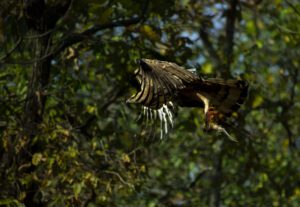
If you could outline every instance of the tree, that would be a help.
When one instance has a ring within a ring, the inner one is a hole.
[[[230,0],[226,1],[156,1],[105,0],[101,1],[55,1],[30,0],[26,1],[8,1],[0,3],[0,87],[0,135],[0,171],[1,175],[0,190],[0,204],[11,206],[63,206],[67,205],[86,206],[252,206],[298,206],[300,202],[299,170],[297,164],[299,160],[299,74],[299,40],[300,4],[295,0],[278,0],[271,4],[261,1]],[[181,110],[171,136],[160,142],[144,142],[135,121],[139,106],[126,105],[125,100],[134,88],[132,76],[136,59],[141,57],[165,60],[189,67],[194,66],[202,77],[239,77],[248,81],[251,87],[250,95],[245,106],[237,118],[240,129],[250,132],[250,139],[237,131],[238,143],[233,143],[219,134],[203,132],[203,115],[201,109]]]

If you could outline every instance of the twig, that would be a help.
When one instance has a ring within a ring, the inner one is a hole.
[[[31,39],[40,38],[45,36],[57,30],[59,28],[57,27],[50,29],[45,32],[38,34],[32,35],[24,36],[24,39]]]
[[[129,183],[130,182],[125,181],[119,173],[113,171],[105,170],[104,173],[111,174],[117,176],[122,183],[133,189],[135,189],[133,184]]]
[[[66,48],[83,40],[87,38],[89,38],[96,33],[102,30],[107,29],[111,29],[117,27],[121,27],[128,26],[139,23],[140,21],[144,20],[149,4],[149,0],[146,0],[146,1],[142,10],[140,16],[131,18],[132,19],[119,20],[114,22],[108,23],[101,25],[96,25],[91,28],[84,31],[80,33],[75,33],[71,34],[63,40],[59,47],[55,50],[54,54],[56,54],[62,51]]]
[[[230,66],[232,62],[233,58],[234,37],[235,29],[235,23],[238,13],[237,7],[238,5],[238,0],[231,0],[230,3],[229,8],[226,13],[227,14],[226,23],[226,36],[224,48],[224,57],[226,57],[225,67],[221,69],[223,70],[222,73],[224,77],[228,77],[230,73]]]
[[[5,62],[5,59],[9,57],[19,46],[23,40],[23,39],[24,38],[20,37],[17,42],[15,46],[3,56],[0,58],[0,63],[1,61]]]
[[[278,28],[281,33],[289,34],[294,35],[300,35],[300,32],[293,31],[280,25],[276,24],[277,29]]]
[[[13,64],[31,64],[36,62],[45,60],[46,59],[56,55],[68,47],[72,45],[80,42],[86,39],[92,38],[90,37],[101,30],[116,28],[114,27],[123,27],[128,26],[139,23],[140,22],[144,20],[149,3],[149,0],[146,0],[140,16],[125,20],[120,20],[113,22],[101,25],[96,25],[91,28],[84,31],[80,33],[72,33],[68,36],[60,43],[58,47],[52,50],[51,52],[47,53],[42,57],[30,60],[31,61],[11,61],[8,63]],[[47,33],[48,35],[48,30],[47,32],[42,34],[43,37]]]
[[[291,106],[295,104],[294,102],[295,98],[296,91],[296,87],[299,81],[298,82],[299,70],[296,68],[294,68],[294,73],[291,78],[292,78],[292,81],[293,85],[290,92],[290,103],[289,105]]]
[[[299,17],[300,15],[300,11],[291,3],[287,0],[284,1],[294,10],[294,11]]]

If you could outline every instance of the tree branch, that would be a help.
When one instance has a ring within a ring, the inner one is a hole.
[[[213,191],[212,202],[212,206],[219,207],[221,204],[221,191],[223,167],[222,168],[223,156],[223,150],[224,144],[222,141],[221,150],[216,156],[216,158],[214,166],[215,170],[215,174],[213,176]]]
[[[238,13],[237,7],[238,5],[238,0],[230,0],[230,3],[229,8],[226,12],[226,25],[225,29],[226,35],[224,49],[225,64],[223,65],[226,66],[222,68],[222,76],[224,77],[228,77],[230,74],[230,67],[233,60],[233,55],[234,39],[235,27],[235,23]]]
[[[24,38],[20,37],[14,47],[7,52],[4,56],[0,57],[0,63],[3,62],[5,62],[5,58],[6,59],[18,48],[21,43],[22,43],[23,39]]]
[[[104,173],[113,175],[117,176],[120,181],[124,184],[131,188],[131,189],[135,189],[134,185],[124,180],[124,179],[118,172],[107,170],[106,170],[102,172],[104,172]]]
[[[139,23],[140,22],[144,20],[149,4],[150,0],[146,0],[144,5],[139,16],[135,17],[133,17],[130,19],[120,20],[105,24],[100,25],[96,25],[91,28],[84,31],[80,33],[74,33],[65,38],[59,46],[54,52],[54,55],[59,53],[65,49],[66,48],[72,45],[80,42],[88,38],[89,38],[96,33],[102,30],[115,28],[116,27],[123,27],[128,26]]]
[[[293,11],[299,16],[300,16],[300,12],[292,3],[287,0],[284,1],[293,9]]]
[[[44,56],[26,61],[10,61],[7,63],[14,64],[30,64],[35,63],[39,61],[43,61],[56,55],[61,52],[68,47],[72,45],[80,42],[86,39],[92,38],[90,37],[101,30],[116,28],[114,27],[124,27],[139,23],[145,19],[146,13],[147,12],[150,0],[146,0],[141,12],[140,16],[134,17],[130,19],[120,20],[105,24],[101,25],[96,25],[91,28],[84,31],[80,33],[72,33],[70,34],[63,40],[62,41],[57,48],[55,48],[51,51],[44,54]],[[54,28],[42,33],[31,36],[27,36],[24,38],[29,39],[41,37],[48,35],[57,29],[58,28]],[[3,59],[8,57],[9,56],[4,56]],[[1,57],[0,62],[2,59]]]

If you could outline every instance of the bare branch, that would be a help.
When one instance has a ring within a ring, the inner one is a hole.
[[[91,39],[92,37],[91,36],[98,32],[102,30],[115,28],[116,27],[123,27],[128,26],[139,23],[140,22],[144,20],[149,4],[149,0],[146,0],[140,16],[131,18],[132,19],[121,20],[101,25],[96,25],[91,28],[84,31],[80,33],[73,33],[66,37],[58,46],[58,47],[53,49],[52,51],[48,52],[43,56],[39,58],[33,59],[26,61],[11,61],[5,63],[14,64],[32,64],[46,59],[56,55],[68,47],[72,45],[80,42],[87,39]],[[40,34],[32,36],[27,36],[26,39],[29,39],[37,37],[43,37],[56,30],[58,28],[54,28],[52,29]]]
[[[293,11],[299,16],[300,16],[300,12],[292,3],[287,0],[284,1],[293,9]]]
[[[230,0],[230,3],[229,8],[226,12],[226,32],[226,36],[224,48],[225,65],[222,72],[223,77],[228,77],[230,74],[230,66],[233,60],[233,55],[234,39],[235,27],[235,23],[238,13],[237,6],[238,8],[238,0]]]
[[[284,34],[296,35],[294,36],[299,35],[300,35],[300,32],[294,31],[290,29],[280,25],[276,23],[276,27],[278,28],[279,32],[283,33]]]
[[[291,131],[290,124],[285,120],[281,120],[281,124],[286,132],[287,134],[289,146],[291,149],[295,149],[296,147],[295,138],[293,136],[292,129]]]
[[[134,189],[134,185],[124,180],[124,178],[118,173],[113,171],[107,170],[105,170],[104,173],[105,173],[117,176],[120,181],[124,184],[133,189]]]
[[[45,32],[38,34],[31,35],[25,36],[24,35],[24,39],[34,39],[43,37],[57,30],[59,28],[57,27],[50,29]]]
[[[6,59],[18,48],[21,43],[22,43],[23,39],[24,38],[20,37],[14,47],[4,55],[5,56],[0,57],[0,62],[5,62],[5,58]]]
[[[294,68],[293,73],[291,77],[293,85],[290,90],[291,90],[290,93],[290,100],[289,105],[291,106],[295,104],[295,103],[296,87],[299,81],[298,79],[299,75],[299,71],[298,68]]]
[[[100,30],[111,29],[117,27],[123,27],[128,26],[139,23],[140,22],[144,20],[149,4],[149,0],[146,0],[142,10],[140,16],[134,17],[130,19],[120,20],[105,24],[100,25],[96,25],[91,28],[84,31],[80,33],[75,33],[71,34],[63,40],[59,47],[54,51],[54,54],[57,54],[62,51],[66,48],[72,45],[82,41],[89,38],[97,32],[102,31]]]

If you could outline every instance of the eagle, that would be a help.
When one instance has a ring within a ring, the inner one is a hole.
[[[199,76],[191,69],[186,69],[180,66],[175,63],[152,59],[137,59],[139,66],[134,73],[134,75],[139,84],[139,90],[126,101],[128,103],[142,104],[142,110],[140,117],[148,123],[156,124],[158,121],[160,124],[160,137],[162,138],[168,134],[169,130],[174,124],[174,118],[177,111],[178,107],[198,107],[204,109],[204,115],[205,123],[204,128],[206,131],[215,130],[226,134],[231,140],[236,141],[226,130],[223,126],[227,117],[229,117],[240,108],[247,98],[248,92],[248,84],[246,81],[233,79],[227,80],[219,78],[215,78],[205,79]]]

